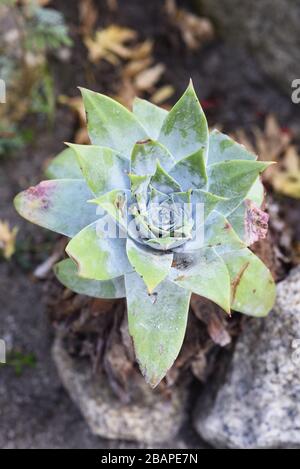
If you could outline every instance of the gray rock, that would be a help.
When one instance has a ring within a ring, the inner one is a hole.
[[[291,94],[291,82],[296,78],[300,78],[300,63],[299,59],[300,41],[299,29],[300,17],[300,2],[296,0],[261,0],[257,2],[234,0],[196,0],[199,6],[199,10],[202,15],[207,15],[215,21],[219,31],[224,37],[232,40],[236,43],[247,45],[257,58],[263,70],[279,83],[287,93]]]
[[[159,443],[172,440],[178,432],[183,422],[185,415],[186,387],[177,388],[167,396],[152,390],[143,380],[139,385],[138,394],[139,398],[135,400],[130,404],[123,404],[112,392],[105,377],[99,373],[97,377],[91,377],[91,365],[84,359],[74,359],[66,352],[61,339],[57,336],[53,348],[53,357],[63,384],[73,401],[77,405],[89,426],[92,433],[99,436],[112,439],[135,441],[150,444]]]
[[[278,285],[278,294],[275,308],[266,319],[250,319],[237,343],[231,364],[221,383],[216,378],[211,389],[205,389],[205,395],[200,399],[195,421],[196,429],[204,439],[216,447],[243,448],[300,448],[300,273],[300,267],[294,269],[286,279]]]

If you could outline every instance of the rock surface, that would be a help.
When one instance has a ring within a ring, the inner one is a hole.
[[[129,405],[124,404],[116,398],[108,384],[106,378],[100,374],[96,377],[91,377],[91,368],[90,363],[82,359],[73,359],[65,350],[61,339],[57,336],[53,348],[53,357],[63,384],[73,400],[79,408],[90,428],[93,434],[112,439],[142,442],[147,444],[158,443],[171,440],[178,432],[183,422],[185,415],[186,387],[181,389],[176,388],[170,396],[163,395],[157,391],[153,391],[144,381],[138,390],[138,397]]]
[[[262,0],[254,3],[249,1],[242,2],[238,0],[196,0],[201,14],[209,16],[215,21],[220,32],[224,38],[232,39],[235,43],[246,44],[257,58],[263,70],[280,84],[287,93],[291,94],[291,81],[300,77],[300,63],[299,59],[300,41],[299,29],[300,13],[300,4],[298,0],[290,0],[287,4],[286,0]]]
[[[215,392],[211,389],[206,389],[204,397],[200,399],[195,421],[195,426],[202,437],[216,447],[243,448],[300,448],[300,374],[299,370],[300,360],[300,267],[294,269],[286,279],[278,285],[277,300],[274,309],[266,319],[250,319],[237,343],[232,362],[223,380],[212,384],[213,389],[220,388]]]

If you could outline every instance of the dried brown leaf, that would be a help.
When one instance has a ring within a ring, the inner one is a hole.
[[[197,50],[205,43],[213,39],[214,37],[214,29],[210,20],[206,18],[201,18],[194,14],[183,9],[177,7],[175,0],[166,0],[165,8],[171,22],[179,31],[183,40],[189,49],[193,50]]]
[[[97,63],[101,60],[106,60],[113,65],[116,65],[120,63],[120,59],[129,59],[132,55],[132,49],[125,44],[136,39],[137,35],[136,31],[131,29],[112,24],[106,28],[96,31],[94,37],[86,37],[84,41],[89,53],[89,60],[93,63]]]
[[[3,220],[0,220],[0,249],[5,259],[9,260],[15,252],[15,248],[16,238],[18,231],[18,227],[16,227],[16,226],[11,229],[9,224],[8,221]]]
[[[171,85],[166,85],[157,89],[152,95],[150,99],[150,101],[157,105],[162,104],[170,98],[175,92],[175,88]]]
[[[142,71],[135,78],[135,82],[134,80],[135,85],[138,90],[147,91],[151,90],[156,83],[159,81],[165,70],[165,65],[161,63],[159,63],[155,65],[154,66]]]
[[[80,29],[83,36],[87,36],[91,34],[97,21],[98,17],[98,12],[95,6],[94,1],[95,0],[80,0],[79,5],[79,16],[81,27]]]

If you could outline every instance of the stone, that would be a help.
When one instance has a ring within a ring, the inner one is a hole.
[[[237,342],[234,354],[225,376],[215,378],[200,398],[194,421],[198,433],[207,441],[217,448],[250,449],[300,448],[300,298],[300,266],[291,271],[288,277],[278,285],[276,305],[268,317],[260,319],[251,319],[247,322],[243,331]]]
[[[299,25],[300,19],[300,2],[296,0],[290,0],[287,4],[286,0],[261,0],[255,3],[248,1],[242,2],[238,0],[196,0],[200,14],[212,18],[217,25],[217,29],[224,38],[231,40],[236,44],[242,44],[249,48],[260,64],[263,71],[280,84],[287,93],[292,94],[291,84],[293,80],[300,77],[300,63],[299,59],[300,45]]]
[[[64,347],[62,340],[58,335],[54,342],[52,353],[61,380],[70,397],[80,410],[93,434],[110,439],[134,441],[149,444],[160,443],[172,440],[177,434],[185,418],[186,386],[172,388],[172,393],[163,394],[157,390],[153,390],[142,379],[137,393],[138,397],[129,404],[122,403],[113,393],[104,375],[100,373],[96,376],[92,376],[92,371],[90,361],[84,359],[71,357]]]

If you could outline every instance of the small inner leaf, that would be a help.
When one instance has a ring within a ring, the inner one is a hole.
[[[129,261],[138,274],[142,277],[147,287],[149,293],[152,293],[157,286],[167,275],[171,267],[173,259],[173,253],[168,253],[162,254],[157,251],[152,251],[144,248],[134,243],[132,240],[128,239],[126,248]]]
[[[131,172],[140,175],[150,174],[154,174],[156,169],[156,161],[159,160],[163,167],[167,170],[173,166],[175,162],[173,157],[165,147],[159,143],[152,140],[148,140],[144,142],[137,142],[133,149],[131,157]]]
[[[166,194],[170,194],[174,192],[181,192],[181,188],[179,184],[164,170],[160,164],[160,163],[157,159],[156,166],[156,170],[154,174],[151,178],[151,185],[158,190]]]
[[[186,191],[190,189],[199,189],[204,187],[207,182],[207,178],[205,166],[205,148],[202,148],[193,154],[177,162],[170,172],[170,174],[180,185],[183,191]]]
[[[136,97],[133,103],[133,112],[136,117],[146,130],[149,136],[154,139],[157,139],[161,129],[163,123],[169,112],[143,99]]]

